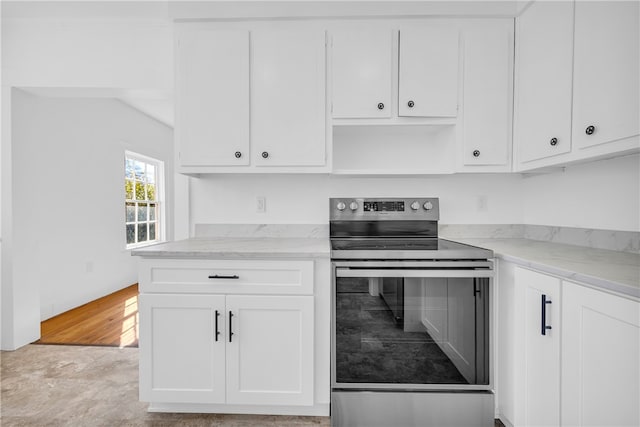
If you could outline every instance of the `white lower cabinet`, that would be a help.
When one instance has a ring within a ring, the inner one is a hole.
[[[525,268],[500,260],[498,267],[497,305],[497,400],[496,415],[508,426],[595,426],[640,426],[640,301],[591,288],[586,285],[565,281],[557,277]]]
[[[516,266],[515,273],[515,319],[516,323],[515,338],[515,370],[514,374],[516,399],[514,406],[514,424],[524,426],[558,426],[560,419],[560,339],[561,332],[560,317],[560,279]]]
[[[227,296],[227,315],[233,313],[228,331],[233,334],[227,341],[227,403],[234,404],[300,405],[313,405],[313,377],[314,373],[313,354],[313,297],[307,296]]]
[[[140,374],[140,400],[155,402],[266,405],[313,405],[313,356],[314,312],[314,298],[310,296],[286,296],[142,294],[140,298]]]
[[[602,292],[569,282],[563,282],[562,393],[562,426],[640,426],[640,302]]]
[[[224,335],[216,337],[216,313],[223,316],[218,316],[218,329],[224,331],[224,323],[225,295],[206,295],[140,294],[139,299],[140,325],[140,399],[144,401],[164,402],[224,403],[226,394],[225,351]]]

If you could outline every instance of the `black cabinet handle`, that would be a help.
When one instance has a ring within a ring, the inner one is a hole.
[[[558,139],[556,137],[552,137],[554,138],[551,138],[550,143],[551,146],[556,146],[558,142]]]
[[[595,131],[595,126],[591,125],[590,125],[585,129],[585,133],[588,135],[592,135]]]
[[[208,278],[211,279],[239,279],[239,276],[237,275],[209,275]]]
[[[475,156],[476,158],[480,156],[480,151],[478,150],[474,150],[472,154],[473,154],[474,158]]]
[[[215,341],[217,342],[220,334],[219,329],[219,320],[220,312],[217,310],[215,310]]]
[[[377,107],[379,110],[383,110],[384,108],[384,104],[382,103],[378,103]]]
[[[269,153],[265,151],[261,153],[261,156],[266,159],[267,158],[269,157]]]
[[[237,158],[241,158],[242,157],[242,153],[240,151],[236,151],[235,153],[235,157]]]
[[[414,101],[410,100],[407,104],[409,108],[413,108],[415,104]]]
[[[546,325],[546,305],[552,303],[552,301],[545,299],[547,298],[546,294],[542,294],[541,297],[541,333],[542,335],[546,335],[546,331],[552,329],[552,326],[548,325]]]
[[[232,319],[233,315],[232,311],[229,311],[229,342],[232,342],[232,338],[233,334],[232,329]]]

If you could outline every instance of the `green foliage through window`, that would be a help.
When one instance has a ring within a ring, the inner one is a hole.
[[[159,165],[139,159],[132,155],[125,157],[125,233],[127,246],[147,242],[152,242],[158,240],[159,220],[159,204],[157,198],[157,190]]]

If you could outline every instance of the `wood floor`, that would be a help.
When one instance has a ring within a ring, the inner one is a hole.
[[[137,347],[139,334],[138,327],[138,285],[136,284],[56,316],[41,323],[41,339],[35,343],[44,344],[95,345],[121,347]]]

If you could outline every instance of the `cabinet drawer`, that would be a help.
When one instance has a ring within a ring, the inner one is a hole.
[[[169,293],[173,292],[188,293],[233,293],[240,294],[247,293],[270,294],[313,294],[313,261],[309,260],[301,261],[277,261],[213,260],[152,260],[142,259],[140,266],[140,275],[139,279],[141,292],[150,293]]]

